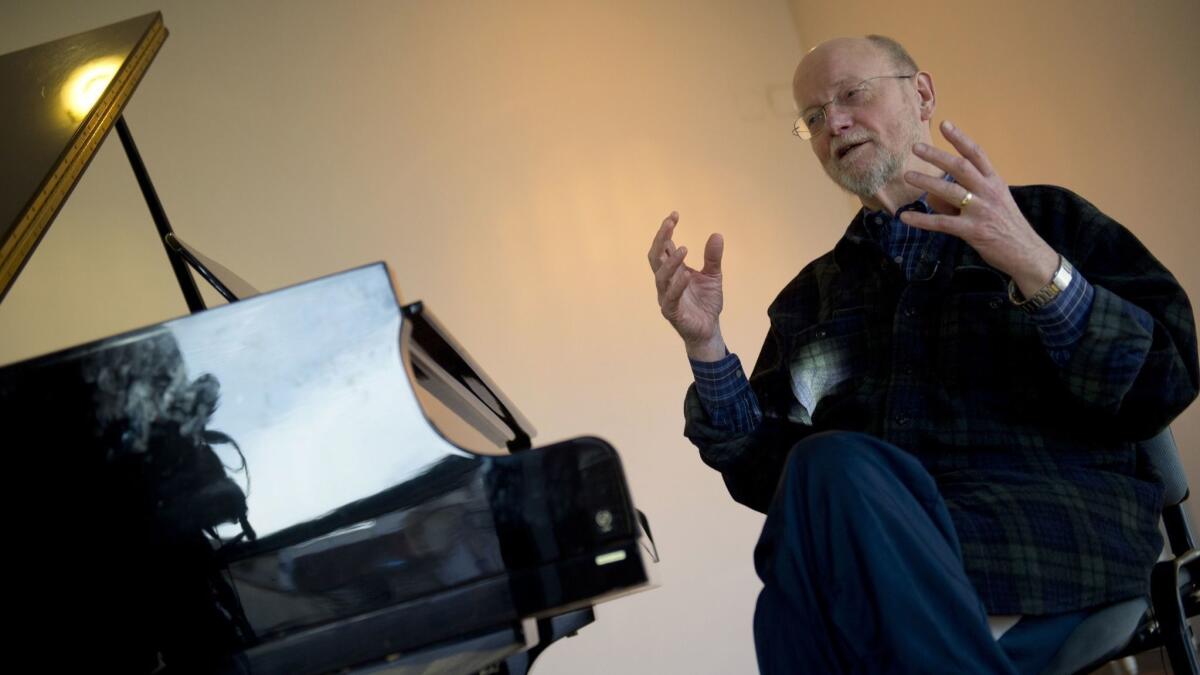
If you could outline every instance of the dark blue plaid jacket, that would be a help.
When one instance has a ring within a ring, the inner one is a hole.
[[[1042,237],[1092,284],[1095,292],[1083,335],[1064,364],[1056,365],[1043,345],[1033,319],[1009,304],[1006,278],[960,240],[950,238],[909,282],[856,217],[834,250],[805,267],[768,308],[771,328],[749,381],[765,418],[750,435],[723,431],[709,421],[693,385],[685,401],[686,434],[700,449],[703,460],[722,473],[734,499],[765,513],[791,445],[811,432],[836,429],[867,432],[915,454],[936,480],[958,531],[966,570],[990,614],[1047,614],[1104,604],[1147,593],[1149,569],[1162,547],[1157,525],[1162,500],[1160,483],[1133,443],[1160,431],[1195,398],[1200,381],[1194,320],[1188,299],[1174,278],[1126,229],[1068,190],[1048,186],[1012,188],[1017,204]],[[810,411],[797,403],[798,374],[816,408]],[[1152,332],[1132,304],[1155,319]]]

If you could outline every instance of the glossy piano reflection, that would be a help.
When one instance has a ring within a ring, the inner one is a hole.
[[[88,646],[89,662],[132,672],[314,673],[386,665],[394,672],[473,672],[538,640],[527,619],[557,616],[647,584],[651,557],[615,451],[600,439],[586,437],[526,451],[532,429],[420,304],[400,307],[384,265],[373,265],[0,369],[0,403],[14,475],[45,481],[49,492],[38,500],[40,527],[24,540],[31,559],[17,607],[49,636],[68,623]],[[498,454],[484,455],[458,448],[431,425],[426,413],[463,422]]]

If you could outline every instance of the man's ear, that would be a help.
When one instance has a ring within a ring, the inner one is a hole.
[[[921,120],[926,122],[931,120],[936,104],[936,96],[932,77],[928,72],[920,71],[914,76],[918,101],[920,108]]]

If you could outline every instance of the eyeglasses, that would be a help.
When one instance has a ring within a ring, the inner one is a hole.
[[[868,106],[875,98],[875,92],[871,84],[874,80],[883,79],[909,79],[914,77],[916,73],[907,75],[887,75],[868,78],[850,87],[841,90],[834,99],[820,106],[813,106],[802,112],[794,124],[793,134],[804,140],[808,140],[820,134],[826,126],[828,106],[835,104],[843,108],[852,108]]]

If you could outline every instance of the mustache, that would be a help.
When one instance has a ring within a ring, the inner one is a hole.
[[[830,150],[833,155],[839,157],[842,150],[855,145],[870,141],[875,141],[874,136],[867,131],[852,137],[848,136],[841,136],[837,138],[831,143]]]

